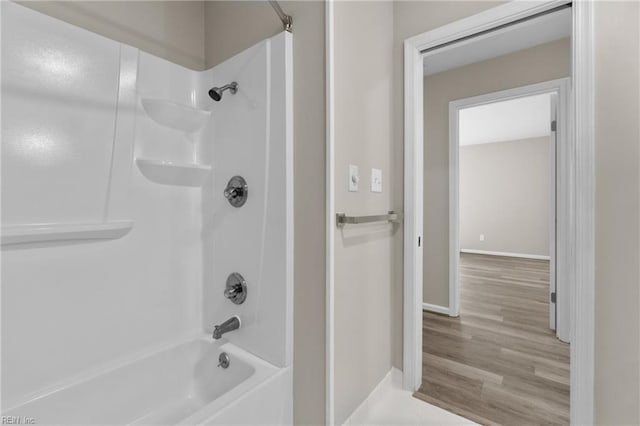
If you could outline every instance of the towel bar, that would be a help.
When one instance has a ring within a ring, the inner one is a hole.
[[[402,221],[402,213],[396,213],[393,211],[389,211],[388,214],[379,215],[359,216],[348,216],[344,213],[336,213],[336,223],[338,226],[342,226],[346,224],[358,224],[378,222],[389,222],[398,223]]]

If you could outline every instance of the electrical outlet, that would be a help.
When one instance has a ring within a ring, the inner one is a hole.
[[[358,165],[349,165],[349,190],[350,192],[354,192],[358,191],[359,175]]]
[[[373,168],[371,170],[371,192],[380,193],[382,192],[382,170]]]
[[[485,241],[485,236],[484,234],[480,234],[479,237],[479,241]]]

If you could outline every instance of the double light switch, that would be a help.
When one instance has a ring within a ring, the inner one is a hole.
[[[373,168],[371,170],[370,191],[376,193],[382,193],[382,170]],[[357,165],[349,165],[349,192],[357,192],[359,189],[359,169]]]

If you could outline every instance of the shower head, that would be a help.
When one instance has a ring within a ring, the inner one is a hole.
[[[208,91],[209,95],[213,100],[217,102],[221,100],[224,91],[229,90],[231,94],[235,94],[238,89],[238,83],[234,81],[232,83],[225,85],[221,87],[214,87]]]

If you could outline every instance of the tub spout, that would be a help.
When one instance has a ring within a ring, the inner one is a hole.
[[[221,324],[214,326],[214,330],[212,334],[213,339],[216,340],[220,339],[223,335],[231,331],[239,329],[241,325],[240,319],[237,315],[232,317]]]

